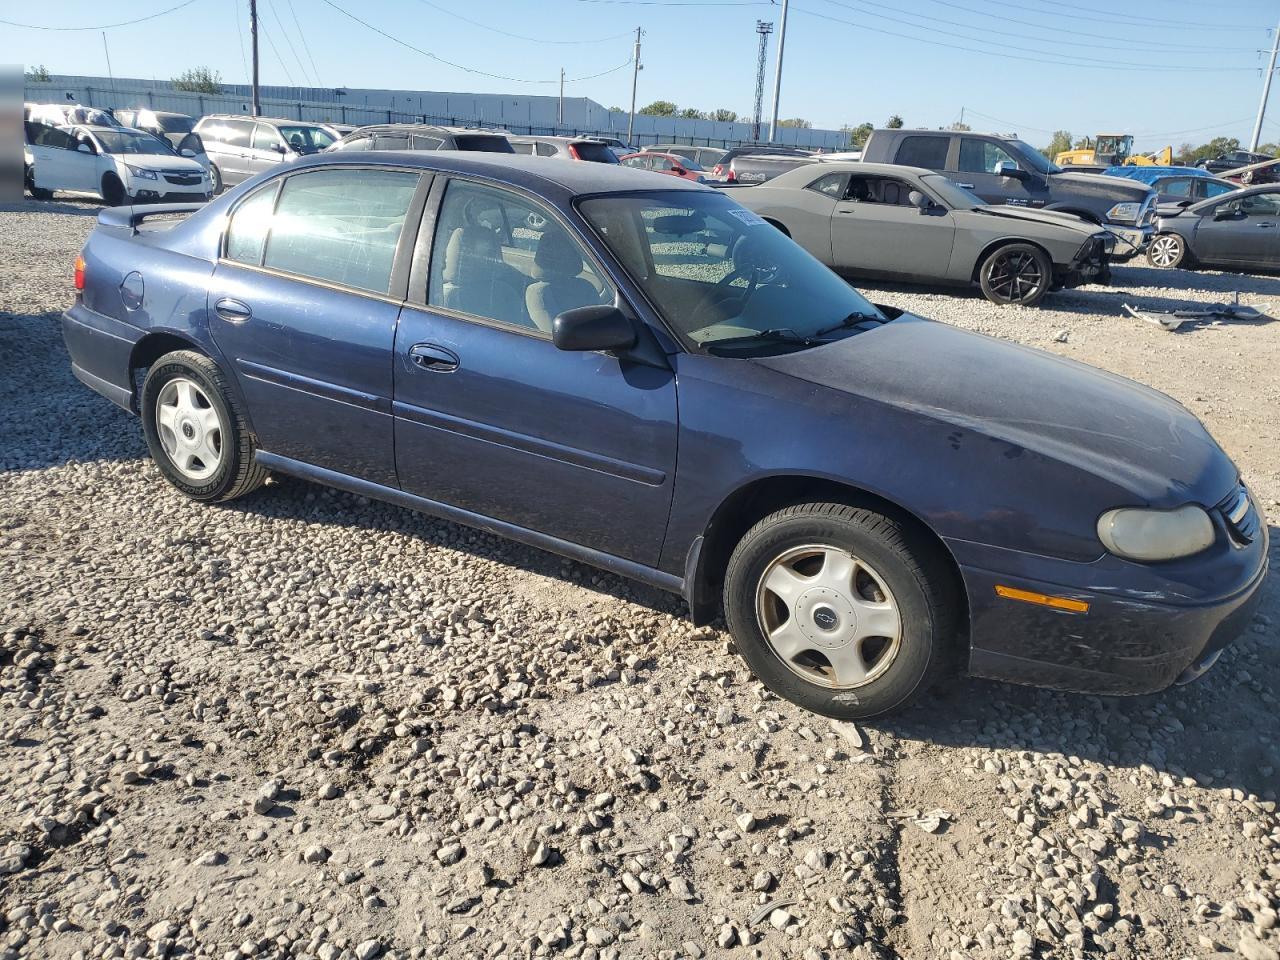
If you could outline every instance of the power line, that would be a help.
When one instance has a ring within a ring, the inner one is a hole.
[[[1002,58],[1042,64],[1075,67],[1089,67],[1093,69],[1132,72],[1227,72],[1250,71],[1257,69],[1250,67],[1222,67],[1144,66],[1117,64],[1108,61],[1102,66],[1068,60],[1026,56],[990,50],[983,50],[957,44],[932,40],[875,27],[803,9],[797,10],[804,15],[842,24],[863,31],[905,39],[913,42]]]
[[[601,38],[576,40],[555,40],[531,37],[506,31],[469,18],[440,6],[428,0],[417,1],[440,12],[466,23],[497,34],[511,38],[541,44],[568,45],[577,45],[601,43],[623,38],[630,38],[632,34],[631,30]]]
[[[576,0],[576,2],[615,5],[644,6],[682,7],[734,7],[757,6],[773,6],[766,0]]]
[[[1110,44],[1100,43],[1096,40],[1084,41],[1075,41],[1050,38],[1031,37],[1021,32],[1004,30],[903,11],[898,7],[876,2],[872,0],[852,0],[856,3],[901,13],[906,16],[962,28],[1013,37],[1025,41],[1084,47],[1095,49],[1111,49],[1129,51],[1133,50],[1133,43]],[[1201,45],[1194,45],[1197,50],[1215,50],[1257,53],[1259,48],[1227,47],[1209,47]],[[823,0],[826,2],[853,10],[854,8],[839,0]],[[1007,22],[1023,23],[1025,21],[1011,21],[1006,18],[1000,17]],[[1053,30],[1052,26],[1040,29]],[[1074,57],[1074,53],[1066,55]]]
[[[388,33],[349,12],[332,0],[321,0],[326,4],[345,16],[399,45],[428,58],[468,73],[505,81],[535,84],[555,84],[560,82],[560,78],[550,79],[536,79],[515,77],[491,73],[451,61],[429,51],[418,47]],[[630,65],[633,61],[629,59],[623,63],[592,75],[572,78],[566,78],[565,82],[578,82],[597,78],[620,70]]]
[[[197,0],[185,0],[179,4],[153,14],[131,20],[108,24],[69,27],[63,26],[49,26],[23,23],[0,18],[0,24],[23,28],[50,31],[66,32],[83,31],[97,31],[132,25],[158,18],[177,11],[197,2]]]
[[[1248,117],[1199,127],[1173,131],[1143,132],[1135,132],[1133,136],[1144,139],[1169,137],[1218,129],[1248,122]],[[966,113],[1005,125],[1011,130],[1020,130],[1025,129],[1040,133],[1052,134],[1059,131],[1037,127],[1033,125],[1020,123],[984,113],[971,107],[965,107]]]
[[[1101,22],[1105,21],[1181,29],[1255,30],[1260,28],[1256,25],[1211,23],[1199,21],[1170,20],[1165,18],[1157,19],[1145,17],[1136,17],[1107,10],[1081,6],[1061,0],[1033,0],[1044,5],[1066,8],[1071,11],[1074,18],[1078,18],[1083,14],[1091,14]]]
[[[990,13],[949,0],[929,0],[936,4],[1008,23],[1014,23],[1055,34],[1063,34],[1101,40],[1114,39],[1110,35],[1085,32],[1064,27],[1010,17],[1003,11],[996,13]],[[1184,44],[1171,41],[1157,41],[1144,39],[1143,46],[1156,46],[1197,51],[1208,50],[1219,50],[1230,51],[1240,49],[1227,47],[1214,47],[1190,43]],[[1062,18],[1073,19],[1067,14],[1061,14],[1050,11],[1043,11],[1043,15]]]
[[[264,0],[268,8],[271,12],[281,30],[282,35],[295,61],[299,67],[302,78],[304,83],[309,82],[306,73],[306,68],[301,59],[298,55],[282,19],[279,15],[273,3],[268,0]],[[318,80],[316,84],[318,87]]]
[[[238,40],[238,51],[241,58],[245,76],[248,76],[250,72],[245,54],[243,32],[240,21],[239,0],[232,0],[232,4],[235,11],[235,18]]]
[[[259,24],[259,31],[271,49],[278,63],[284,72],[290,86],[296,86],[295,82],[289,69],[274,43],[269,33],[262,29],[260,19]]]
[[[293,0],[287,0],[289,8],[295,24],[301,42],[311,67],[312,75],[316,82],[317,86],[321,85],[319,76],[314,59],[304,32],[294,7]]]

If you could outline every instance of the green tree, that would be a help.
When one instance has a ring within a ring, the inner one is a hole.
[[[52,82],[52,76],[47,68],[42,64],[32,67],[26,74],[26,80],[33,82]]]
[[[812,129],[812,122],[802,118],[791,118],[777,121],[780,127],[788,127],[806,129]]]
[[[904,126],[904,122],[900,115],[894,114],[886,121],[886,127],[890,129],[899,129]]]
[[[1239,139],[1232,137],[1217,137],[1205,144],[1187,151],[1187,144],[1182,148],[1185,152],[1179,159],[1186,165],[1195,165],[1201,161],[1215,158],[1221,155],[1240,149]]]
[[[625,108],[618,106],[614,106],[609,108],[609,112],[626,112]]]
[[[174,88],[182,91],[213,94],[220,94],[222,90],[220,73],[203,66],[189,69],[173,79]]]
[[[710,118],[719,122],[734,122],[738,119],[738,115],[735,111],[724,108],[719,108],[711,112]]]
[[[1052,160],[1060,153],[1071,150],[1073,141],[1070,132],[1065,130],[1058,130],[1053,133],[1051,140],[1048,145],[1040,150],[1048,159]]]
[[[1269,155],[1275,157],[1280,157],[1280,143],[1259,144],[1257,152]]]
[[[695,120],[702,119],[706,119],[707,115],[695,108],[685,108],[679,112],[679,116],[684,119],[691,119]]]
[[[862,149],[874,128],[874,125],[870,122],[865,122],[854,127],[848,125],[842,126],[841,130],[848,134],[848,148],[852,150],[858,150]]]
[[[675,103],[669,101],[657,100],[641,108],[638,112],[643,115],[668,117],[675,116],[677,112],[677,107]]]

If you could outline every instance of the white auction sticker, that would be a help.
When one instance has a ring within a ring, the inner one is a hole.
[[[752,211],[741,208],[730,209],[729,212],[745,224],[751,226],[764,224],[767,222]]]

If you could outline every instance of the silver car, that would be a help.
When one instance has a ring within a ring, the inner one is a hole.
[[[338,140],[323,124],[271,118],[223,115],[206,115],[196,124],[195,131],[203,143],[210,162],[210,171],[215,193],[241,182],[282,162],[322,151]]]
[[[823,262],[843,275],[897,279],[931,284],[962,285],[979,284],[986,298],[998,304],[1035,305],[1051,290],[1109,280],[1114,236],[1072,214],[984,204],[978,197],[939,174],[924,169],[884,164],[818,161],[788,171],[760,186],[728,188],[733,199],[785,232]]]

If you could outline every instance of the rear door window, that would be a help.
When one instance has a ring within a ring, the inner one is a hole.
[[[608,163],[618,163],[617,156],[603,143],[591,141],[574,143],[579,159],[586,161]]]
[[[907,136],[901,141],[895,162],[902,165],[919,167],[934,170],[945,169],[950,138],[945,136]]]
[[[529,142],[512,142],[511,145],[514,152],[520,154],[531,155],[535,152],[533,143]]]
[[[271,151],[284,146],[284,141],[275,128],[265,124],[256,124],[252,142],[253,149]]]
[[[410,137],[409,142],[410,149],[420,151],[436,151],[444,148],[445,142],[442,137],[422,134],[415,134]]]
[[[249,147],[253,130],[255,125],[250,122],[235,120],[216,121],[209,130],[206,139],[211,139],[235,147]]]
[[[514,152],[505,137],[490,135],[459,135],[454,138],[456,149],[462,150],[482,152],[509,153]]]
[[[416,173],[374,170],[322,170],[288,177],[283,184],[266,241],[263,265],[277,270],[380,294],[387,294],[398,242],[419,177]]]
[[[536,145],[537,155],[545,157],[554,157],[557,152],[556,146],[543,142],[538,142]]]
[[[278,180],[255,192],[239,204],[233,214],[227,232],[225,258],[251,266],[261,266],[264,248],[271,221],[279,185]]]
[[[374,149],[379,150],[403,150],[408,148],[408,138],[407,134],[378,134],[375,139]]]
[[[1192,194],[1192,182],[1191,178],[1175,178],[1162,182],[1157,191],[1168,196],[1181,197],[1190,197]]]

